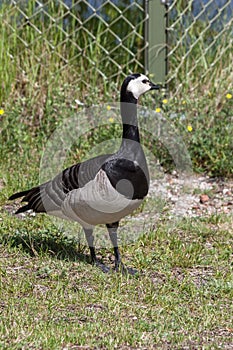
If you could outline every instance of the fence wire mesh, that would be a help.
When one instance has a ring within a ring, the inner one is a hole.
[[[233,37],[233,0],[208,0],[192,1],[175,0],[168,6],[167,11],[168,19],[167,23],[168,45],[168,51],[169,73],[167,82],[170,83],[174,92],[178,92],[188,84],[193,89],[198,88],[206,80],[215,80],[213,84],[218,84],[218,77],[229,76],[233,77],[233,71],[232,67],[233,55],[232,45]]]
[[[25,78],[30,70],[37,76],[44,74],[48,78],[73,66],[68,83],[79,84],[86,86],[93,86],[93,77],[97,83],[99,78],[105,81],[113,79],[117,81],[130,72],[141,71],[145,69],[144,59],[150,44],[145,36],[145,28],[151,15],[147,13],[148,1],[120,0],[109,1],[63,0],[32,0],[8,1],[1,1],[0,9],[2,28],[2,48],[14,64],[14,69],[21,72]],[[186,83],[196,89],[206,79],[216,77],[220,76],[216,69],[222,70],[227,76],[232,76],[233,0],[174,0],[170,5],[163,1],[167,8],[167,23],[165,29],[167,33],[167,41],[163,47],[167,47],[167,59],[169,67],[167,81],[168,85],[173,92],[180,92]],[[154,23],[154,35],[157,35],[156,23]],[[30,60],[24,61],[25,55],[30,56]],[[150,72],[150,61],[147,68]],[[7,40],[7,46],[3,43]],[[9,74],[4,76],[6,80]]]
[[[88,85],[88,81],[83,80],[83,71],[87,75],[98,75],[104,79],[112,79],[133,70],[143,70],[144,64],[144,52],[147,45],[144,39],[144,24],[147,18],[143,5],[143,1],[97,1],[48,0],[34,1],[30,0],[26,1],[5,1],[4,15],[2,19],[7,28],[8,42],[12,43],[7,47],[11,49],[7,52],[13,60],[20,56],[20,61],[15,61],[24,72],[23,54],[28,50],[39,65],[47,66],[52,60],[56,66],[56,70],[63,70],[72,65],[77,66],[81,82]],[[36,66],[30,68],[36,70]]]

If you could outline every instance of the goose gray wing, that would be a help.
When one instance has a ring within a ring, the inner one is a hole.
[[[109,155],[102,155],[83,162],[74,165],[64,170],[52,179],[52,180],[35,187],[31,188],[31,189],[13,194],[8,200],[13,200],[22,197],[22,202],[26,202],[28,203],[17,210],[16,214],[24,212],[31,209],[35,212],[59,212],[66,197],[69,192],[76,189],[84,187],[89,181],[93,180],[96,175],[108,158],[112,156],[111,154]]]

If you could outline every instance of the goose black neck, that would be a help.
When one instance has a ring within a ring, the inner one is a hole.
[[[121,92],[121,105],[120,103],[121,114],[123,126],[123,133],[122,137],[124,141],[124,139],[129,139],[135,141],[140,142],[139,131],[138,127],[137,114],[137,100],[133,95],[133,94],[122,87]]]

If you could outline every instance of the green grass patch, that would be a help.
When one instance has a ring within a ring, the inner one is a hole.
[[[1,310],[0,343],[2,349],[36,348],[51,349],[70,349],[78,347],[108,349],[116,348],[120,349],[143,348],[152,349],[156,347],[218,349],[232,345],[232,288],[233,284],[232,263],[232,233],[230,220],[223,217],[217,220],[213,218],[202,220],[183,219],[174,226],[170,221],[162,221],[154,230],[144,234],[132,245],[121,247],[123,259],[125,263],[138,269],[138,275],[134,277],[113,273],[104,274],[98,269],[91,266],[86,258],[87,248],[79,247],[75,239],[71,240],[57,231],[55,227],[41,216],[19,220],[2,211],[1,220],[1,259],[0,278]],[[101,249],[98,254],[106,264],[113,267],[112,252],[108,249]]]

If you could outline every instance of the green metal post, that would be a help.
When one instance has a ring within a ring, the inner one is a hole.
[[[147,23],[146,34],[148,42],[148,51],[146,57],[146,68],[150,73],[154,75],[154,79],[156,82],[160,82],[164,84],[166,80],[167,68],[167,55],[166,32],[166,7],[161,0],[149,0],[145,5],[149,14]]]

